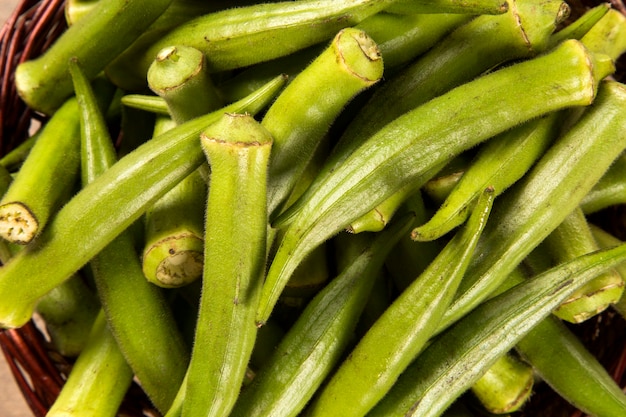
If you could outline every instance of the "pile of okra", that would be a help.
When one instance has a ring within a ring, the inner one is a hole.
[[[626,246],[613,230],[593,223],[593,216],[626,203],[626,88],[615,76],[616,61],[626,50],[626,17],[605,2],[574,16],[563,0],[302,0],[273,2],[178,0],[68,0],[65,6],[68,28],[41,56],[19,64],[14,75],[16,88],[27,106],[47,117],[28,139],[0,158],[0,327],[17,328],[39,317],[51,344],[74,365],[47,416],[116,416],[131,383],[136,380],[161,416],[315,417],[452,416],[508,415],[522,409],[538,384],[546,384],[579,410],[596,417],[626,417],[626,395],[574,331],[575,326],[608,309],[625,316]]]

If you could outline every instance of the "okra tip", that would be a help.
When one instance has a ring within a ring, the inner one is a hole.
[[[374,83],[381,79],[383,72],[383,65],[382,54],[378,46],[374,40],[362,30],[351,28],[345,28],[336,35],[335,41],[337,56],[347,69],[357,77],[362,79],[367,83]]]
[[[35,215],[27,206],[20,202],[9,202],[0,206],[0,236],[10,242],[18,244],[28,244],[37,235],[39,228],[39,222]]]

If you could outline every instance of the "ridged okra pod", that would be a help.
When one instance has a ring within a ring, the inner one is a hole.
[[[267,105],[284,85],[284,77],[278,77],[253,95],[227,106],[220,110],[185,123],[149,141],[121,159],[103,174],[74,196],[57,214],[38,240],[10,260],[0,271],[0,327],[18,327],[26,323],[32,314],[34,305],[40,297],[69,277],[142,215],[149,206],[179,181],[199,166],[205,160],[197,137],[204,128],[219,119],[224,112],[247,112],[255,114]],[[103,222],[102,213],[107,213],[107,220]],[[53,262],[56,268],[47,268]],[[81,240],[76,236],[85,236]]]
[[[539,275],[508,290],[477,307],[431,343],[407,369],[389,392],[368,415],[372,417],[395,415],[429,417],[441,415],[447,406],[479,379],[496,360],[510,350],[524,336],[546,317],[575,290],[603,271],[613,267],[626,260],[626,245],[583,256]]]
[[[611,206],[626,203],[626,181],[624,181],[626,173],[626,155],[621,155],[608,170],[583,199],[580,204],[581,208],[586,215],[592,214]]]
[[[435,13],[444,13],[467,14],[479,15],[500,14],[505,13],[509,8],[508,2],[503,0],[479,0],[459,2],[454,0],[398,0],[388,7],[389,12],[398,14]]]
[[[282,227],[289,222],[285,235],[269,269],[260,310],[257,318],[260,323],[266,320],[291,273],[308,252],[411,182],[417,188],[428,179],[425,174],[465,150],[522,122],[565,107],[590,104],[594,99],[599,80],[614,70],[612,63],[603,58],[591,55],[580,42],[572,40],[563,43],[548,54],[501,69],[458,87],[394,120],[368,139],[329,175],[319,177],[311,186],[317,190],[313,195],[304,195],[294,210],[287,209],[277,220],[273,226]],[[521,95],[529,99],[520,101]],[[473,106],[467,105],[469,99]]]
[[[101,311],[88,335],[88,342],[72,367],[70,373],[59,394],[46,415],[48,417],[87,416],[94,417],[115,417],[133,379],[133,374],[131,369],[128,365],[106,323],[106,319]]]
[[[139,82],[145,79],[146,72],[157,52],[166,46],[183,45],[194,47],[200,50],[207,56],[210,72],[217,72],[244,67],[257,63],[288,55],[302,49],[331,39],[341,29],[352,26],[387,7],[394,0],[306,0],[297,2],[287,1],[271,3],[261,3],[239,8],[233,8],[201,16],[183,24],[168,33],[150,47],[137,54],[133,63],[127,69],[115,75],[109,67],[108,75],[114,80],[125,78]]]
[[[350,248],[358,250],[358,255],[323,289],[310,302],[280,343],[269,360],[259,371],[250,385],[242,393],[233,411],[233,416],[244,417],[278,415],[285,417],[298,415],[336,365],[340,362],[346,348],[353,337],[355,328],[385,258],[397,240],[408,231],[412,215],[402,218],[398,218],[398,222],[379,235],[354,242],[354,235],[347,244]]]
[[[272,139],[268,131],[249,115],[225,114],[220,120],[203,131],[201,138],[202,146],[212,170],[207,206],[205,233],[205,269],[203,277],[202,293],[192,355],[187,378],[183,416],[228,416],[238,396],[255,341],[257,330],[254,319],[265,269],[267,230],[267,175]]]
[[[70,98],[43,127],[39,137],[9,188],[0,201],[0,236],[9,242],[21,244],[27,244],[43,231],[50,218],[74,192],[78,182],[80,162],[80,138],[78,108],[75,98]]]
[[[271,215],[275,210],[279,210],[289,197],[300,176],[313,156],[316,149],[332,123],[346,105],[355,95],[379,81],[383,74],[383,61],[376,43],[363,31],[352,28],[347,28],[340,31],[326,49],[309,65],[291,81],[268,110],[262,121],[263,126],[271,133],[274,140],[269,174],[268,209]]]
[[[448,305],[451,301],[469,263],[481,232],[486,224],[493,200],[493,189],[487,189],[484,194],[466,228],[455,236],[428,267],[386,310],[361,339],[335,372],[311,406],[310,416],[314,417],[334,415],[349,416],[364,416],[384,396],[404,370],[426,345]]]
[[[109,328],[125,358],[148,396],[158,409],[165,410],[171,404],[185,373],[189,358],[189,349],[178,329],[166,299],[160,289],[147,282],[143,275],[138,255],[134,247],[133,229],[126,229],[89,261],[92,274]],[[82,178],[84,187],[96,180],[116,162],[116,155],[104,118],[98,106],[88,81],[77,62],[70,62],[70,72],[73,79],[81,113]],[[139,331],[143,338],[136,338]]]
[[[88,78],[93,79],[120,53],[125,49],[154,21],[166,10],[173,0],[153,0],[149,2],[137,0],[101,0],[92,11],[78,22],[70,27],[39,57],[21,64],[17,68],[15,74],[16,87],[20,95],[31,108],[50,115],[71,95],[73,88],[67,65],[68,59],[75,57],[80,61]]]
[[[442,325],[447,325],[459,318],[485,298],[503,282],[509,273],[573,211],[584,196],[599,179],[626,146],[624,135],[624,115],[626,99],[626,91],[621,83],[606,81],[601,84],[596,100],[586,111],[578,123],[554,143],[532,169],[495,204],[491,217],[492,221],[486,228],[477,249],[478,256],[473,260],[461,285],[456,299],[446,313]]]

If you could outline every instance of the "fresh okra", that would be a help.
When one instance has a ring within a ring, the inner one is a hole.
[[[475,211],[466,228],[455,236],[422,274],[405,290],[399,296],[368,331],[333,375],[312,405],[310,413],[311,417],[332,415],[351,416],[364,416],[386,394],[398,377],[424,347],[430,338],[449,303],[453,300],[456,289],[469,263],[481,232],[486,224],[493,200],[494,189],[488,188],[477,204]]]
[[[199,166],[204,160],[197,138],[202,129],[216,120],[226,111],[256,113],[266,106],[283,86],[285,81],[283,77],[278,77],[253,95],[220,110],[185,123],[160,136],[149,141],[121,159],[103,174],[78,193],[59,211],[38,240],[10,260],[0,271],[0,327],[19,327],[28,321],[37,299],[63,281],[87,262],[118,235],[140,217],[149,206],[175,184]],[[107,221],[103,222],[102,213],[108,213]],[[56,268],[47,268],[53,262]]]
[[[285,417],[298,415],[325,379],[339,362],[353,335],[359,315],[363,310],[385,257],[393,247],[393,243],[407,232],[413,216],[406,216],[376,237],[369,236],[356,242],[353,235],[347,244],[358,249],[358,255],[310,302],[278,346],[270,360],[259,370],[252,383],[242,393],[233,411],[233,415],[244,417],[278,415]]]
[[[411,182],[417,187],[426,181],[425,174],[459,153],[524,121],[568,106],[589,105],[594,99],[599,80],[614,70],[613,64],[602,55],[591,55],[580,42],[572,40],[563,43],[548,54],[498,70],[458,87],[399,117],[369,138],[329,175],[321,176],[310,186],[316,190],[313,196],[306,193],[274,222],[274,226],[280,228],[289,223],[279,248],[271,264],[264,286],[263,295],[257,319],[261,325],[269,316],[287,280],[300,261],[315,247]],[[520,103],[520,96],[528,97]],[[468,99],[472,101],[472,106],[467,106]]]
[[[265,268],[267,232],[267,177],[272,138],[268,131],[249,115],[225,114],[221,119],[203,131],[201,138],[202,146],[212,170],[208,197],[205,232],[205,268],[203,276],[202,295],[191,361],[189,367],[182,416],[228,416],[240,391],[256,337],[255,315]]]
[[[506,12],[509,8],[509,2],[502,0],[480,0],[461,2],[450,0],[396,0],[387,10],[392,13],[402,14],[431,13],[464,13],[477,15],[490,14],[501,14]]]
[[[603,271],[612,268],[626,260],[626,245],[583,256],[539,275],[508,290],[477,307],[430,344],[402,375],[391,390],[368,415],[372,417],[395,415],[427,417],[440,415],[447,406],[479,379],[496,360],[511,349],[525,335],[544,319],[575,290]]]
[[[155,20],[166,10],[173,0],[153,0],[148,3],[138,0],[100,0],[92,11],[78,22],[70,27],[38,58],[24,62],[17,67],[15,74],[15,84],[22,99],[32,108],[51,115],[72,93],[72,83],[67,67],[67,61],[74,56],[79,60],[89,78],[93,79],[104,69],[107,64],[127,47]]]
[[[141,94],[127,94],[122,97],[121,101],[125,106],[154,113],[158,115],[169,116],[169,109],[166,102],[160,97]]]
[[[603,248],[611,247],[622,243],[622,241],[613,235],[595,225],[591,224],[590,226],[593,234],[595,238],[599,245]],[[626,297],[623,293],[622,296],[617,302],[612,305],[612,308],[620,314],[621,316],[626,318]],[[623,265],[619,265],[616,269],[622,278],[626,278],[626,267]]]
[[[38,131],[13,149],[0,158],[0,165],[6,169],[10,171],[17,171],[22,164],[33,147],[37,139],[41,135],[41,130]]]

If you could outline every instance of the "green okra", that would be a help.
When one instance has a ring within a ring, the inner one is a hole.
[[[158,115],[169,116],[169,109],[165,100],[160,97],[141,94],[127,94],[122,97],[121,101],[123,105],[129,107],[154,113]]]
[[[591,223],[590,227],[595,238],[599,245],[603,248],[611,247],[622,243],[622,241],[612,234],[592,224]],[[614,303],[611,307],[621,315],[621,316],[626,318],[626,297],[623,293],[622,296],[616,303]],[[620,275],[624,278],[626,277],[626,267],[623,265],[619,265],[616,269]]]
[[[593,101],[599,80],[614,70],[612,63],[600,55],[591,55],[580,42],[572,40],[563,43],[557,48],[545,55],[498,70],[458,87],[394,120],[369,138],[329,175],[322,175],[308,188],[317,190],[312,195],[307,193],[281,215],[273,225],[280,228],[289,223],[279,248],[270,266],[257,319],[261,323],[267,319],[285,283],[297,265],[312,249],[411,182],[417,186],[426,182],[425,174],[467,149],[520,123],[565,107],[587,105]],[[468,99],[472,101],[472,106],[467,106]],[[521,95],[529,99],[520,101]]]
[[[469,210],[482,190],[487,186],[492,185],[498,194],[502,193],[523,176],[556,138],[562,117],[560,113],[556,112],[523,124],[496,137],[483,144],[467,169],[463,171],[445,200],[428,222],[412,230],[412,238],[416,240],[434,240],[444,235],[464,222],[469,214]]]
[[[504,195],[494,207],[491,217],[492,221],[486,228],[476,251],[479,255],[473,260],[461,285],[456,299],[447,311],[442,323],[442,329],[464,315],[483,300],[503,282],[511,271],[559,225],[603,174],[626,146],[622,133],[626,96],[626,91],[620,83],[607,81],[601,83],[595,102],[586,110],[577,124],[555,142],[529,172]]]
[[[233,416],[244,417],[278,415],[285,417],[298,415],[335,366],[341,361],[342,356],[353,336],[357,321],[363,310],[386,256],[400,237],[406,234],[412,221],[412,215],[406,215],[379,235],[351,236],[345,244],[359,252],[352,259],[330,283],[313,298],[281,341],[272,356],[258,372],[253,381],[242,393],[233,411]]]
[[[548,317],[536,325],[533,329],[516,344],[516,349],[533,367],[540,378],[547,383],[563,398],[580,410],[590,415],[608,417],[617,417],[626,414],[626,395],[600,362],[587,350],[578,337],[571,332],[562,322],[555,317]]]
[[[89,261],[108,326],[125,359],[148,396],[158,409],[166,410],[172,402],[183,379],[189,359],[189,349],[178,329],[165,297],[159,288],[152,285],[145,280],[134,244],[133,229],[126,229]],[[115,150],[107,130],[104,117],[98,106],[87,79],[78,63],[70,61],[70,72],[74,82],[81,113],[82,180],[84,188],[96,181],[114,165],[116,159]],[[139,331],[143,338],[136,338]]]
[[[493,14],[496,15],[504,13],[509,9],[509,2],[502,0],[485,0],[465,1],[461,2],[454,0],[398,0],[386,9],[391,13],[404,14],[413,14],[422,13],[426,14],[433,13],[453,13],[458,14],[489,15]]]
[[[35,303],[44,294],[69,277],[135,221],[157,199],[184,177],[200,166],[204,159],[197,137],[204,127],[214,122],[225,112],[247,112],[254,114],[264,108],[284,85],[285,81],[281,75],[251,96],[227,106],[220,110],[185,123],[158,137],[154,138],[122,158],[103,174],[74,196],[57,214],[38,240],[10,260],[0,271],[0,327],[18,327],[26,323],[30,317]],[[103,222],[102,213],[107,213],[107,220]],[[47,268],[53,262],[56,268]]]
[[[227,416],[234,405],[242,385],[257,333],[254,319],[265,268],[267,232],[267,178],[272,139],[268,131],[249,115],[225,114],[221,119],[203,131],[201,138],[202,146],[212,170],[208,196],[205,232],[205,268],[203,277],[202,294],[191,361],[189,367],[182,416]]]
[[[609,169],[582,200],[580,206],[584,213],[589,215],[612,206],[626,203],[626,181],[624,181],[626,170],[626,155],[622,155],[616,159]]]
[[[591,50],[603,53],[609,56],[616,61],[626,50],[626,17],[620,12],[614,9],[609,9],[595,25],[593,25],[585,35],[581,37],[581,41]]]
[[[110,331],[107,327],[104,313],[100,312],[92,328],[88,333],[89,337],[86,346],[73,365],[68,377],[46,416],[51,417],[82,416],[101,417],[115,417],[133,379],[133,374]]]
[[[64,11],[65,19],[68,26],[72,25],[90,12],[97,5],[100,0],[69,0],[65,2]]]
[[[166,10],[173,0],[153,0],[148,3],[137,0],[101,0],[92,11],[78,22],[70,27],[39,57],[18,65],[15,72],[15,80],[17,91],[25,102],[33,109],[49,114],[55,111],[73,92],[72,82],[67,66],[68,59],[77,57],[89,79],[95,78],[109,62],[125,49],[155,20]]]
[[[609,270],[576,291],[553,313],[558,317],[571,323],[580,323],[598,314],[620,299],[624,289],[624,282],[617,270]],[[552,257],[553,261],[557,264],[576,257],[585,253],[594,251],[600,248],[591,231],[585,216],[580,208],[575,208],[561,223],[558,227],[548,235],[542,244]]]
[[[380,80],[383,74],[383,62],[377,45],[365,32],[351,27],[339,31],[327,48],[282,91],[263,118],[262,124],[271,134],[274,140],[269,171],[268,208],[270,215],[281,209],[332,123],[350,100],[361,91],[373,85]],[[323,96],[318,93],[324,91]]]
[[[13,149],[0,158],[0,164],[6,169],[10,171],[17,171],[22,164],[25,160],[27,156],[30,152],[41,133],[41,128],[36,133],[32,135]]]
[[[127,66],[125,70],[116,75],[108,71],[108,75],[114,79],[124,78],[140,82],[145,79],[145,75],[156,53],[164,47],[172,45],[184,45],[194,47],[202,51],[208,57],[208,67],[211,72],[219,72],[244,67],[290,54],[307,47],[330,40],[341,29],[352,26],[387,7],[395,0],[302,0],[297,2],[289,1],[270,3],[262,3],[210,13],[191,20],[169,32],[149,47],[135,54],[133,62]]]
[[[479,379],[496,360],[507,352],[538,324],[543,320],[577,288],[583,285],[603,271],[612,268],[626,260],[626,244],[615,248],[586,255],[552,269],[538,276],[513,287],[479,306],[465,316],[452,327],[435,339],[407,369],[389,392],[368,415],[372,417],[395,415],[428,417],[441,415],[447,406]]]
[[[472,394],[476,397],[487,411],[494,414],[503,414],[518,411],[525,403],[531,395],[535,376],[531,366],[510,353],[507,353],[496,360],[496,362],[472,385],[471,390]]]
[[[42,129],[38,139],[11,185],[0,201],[0,236],[9,242],[21,244],[29,243],[42,232],[52,216],[73,193],[78,180],[80,161],[80,139],[78,109],[75,98],[71,98],[61,107]]]
[[[610,3],[603,3],[586,11],[583,15],[573,22],[569,23],[560,30],[551,36],[549,44],[555,46],[567,39],[581,39],[611,8]]]
[[[487,220],[493,202],[494,190],[488,187],[480,199],[466,228],[452,239],[421,275],[393,302],[360,340],[347,358],[335,372],[311,406],[311,417],[332,415],[351,416],[364,416],[386,394],[404,370],[422,350],[426,345],[448,305],[453,300],[455,292],[473,255],[474,249]]]

